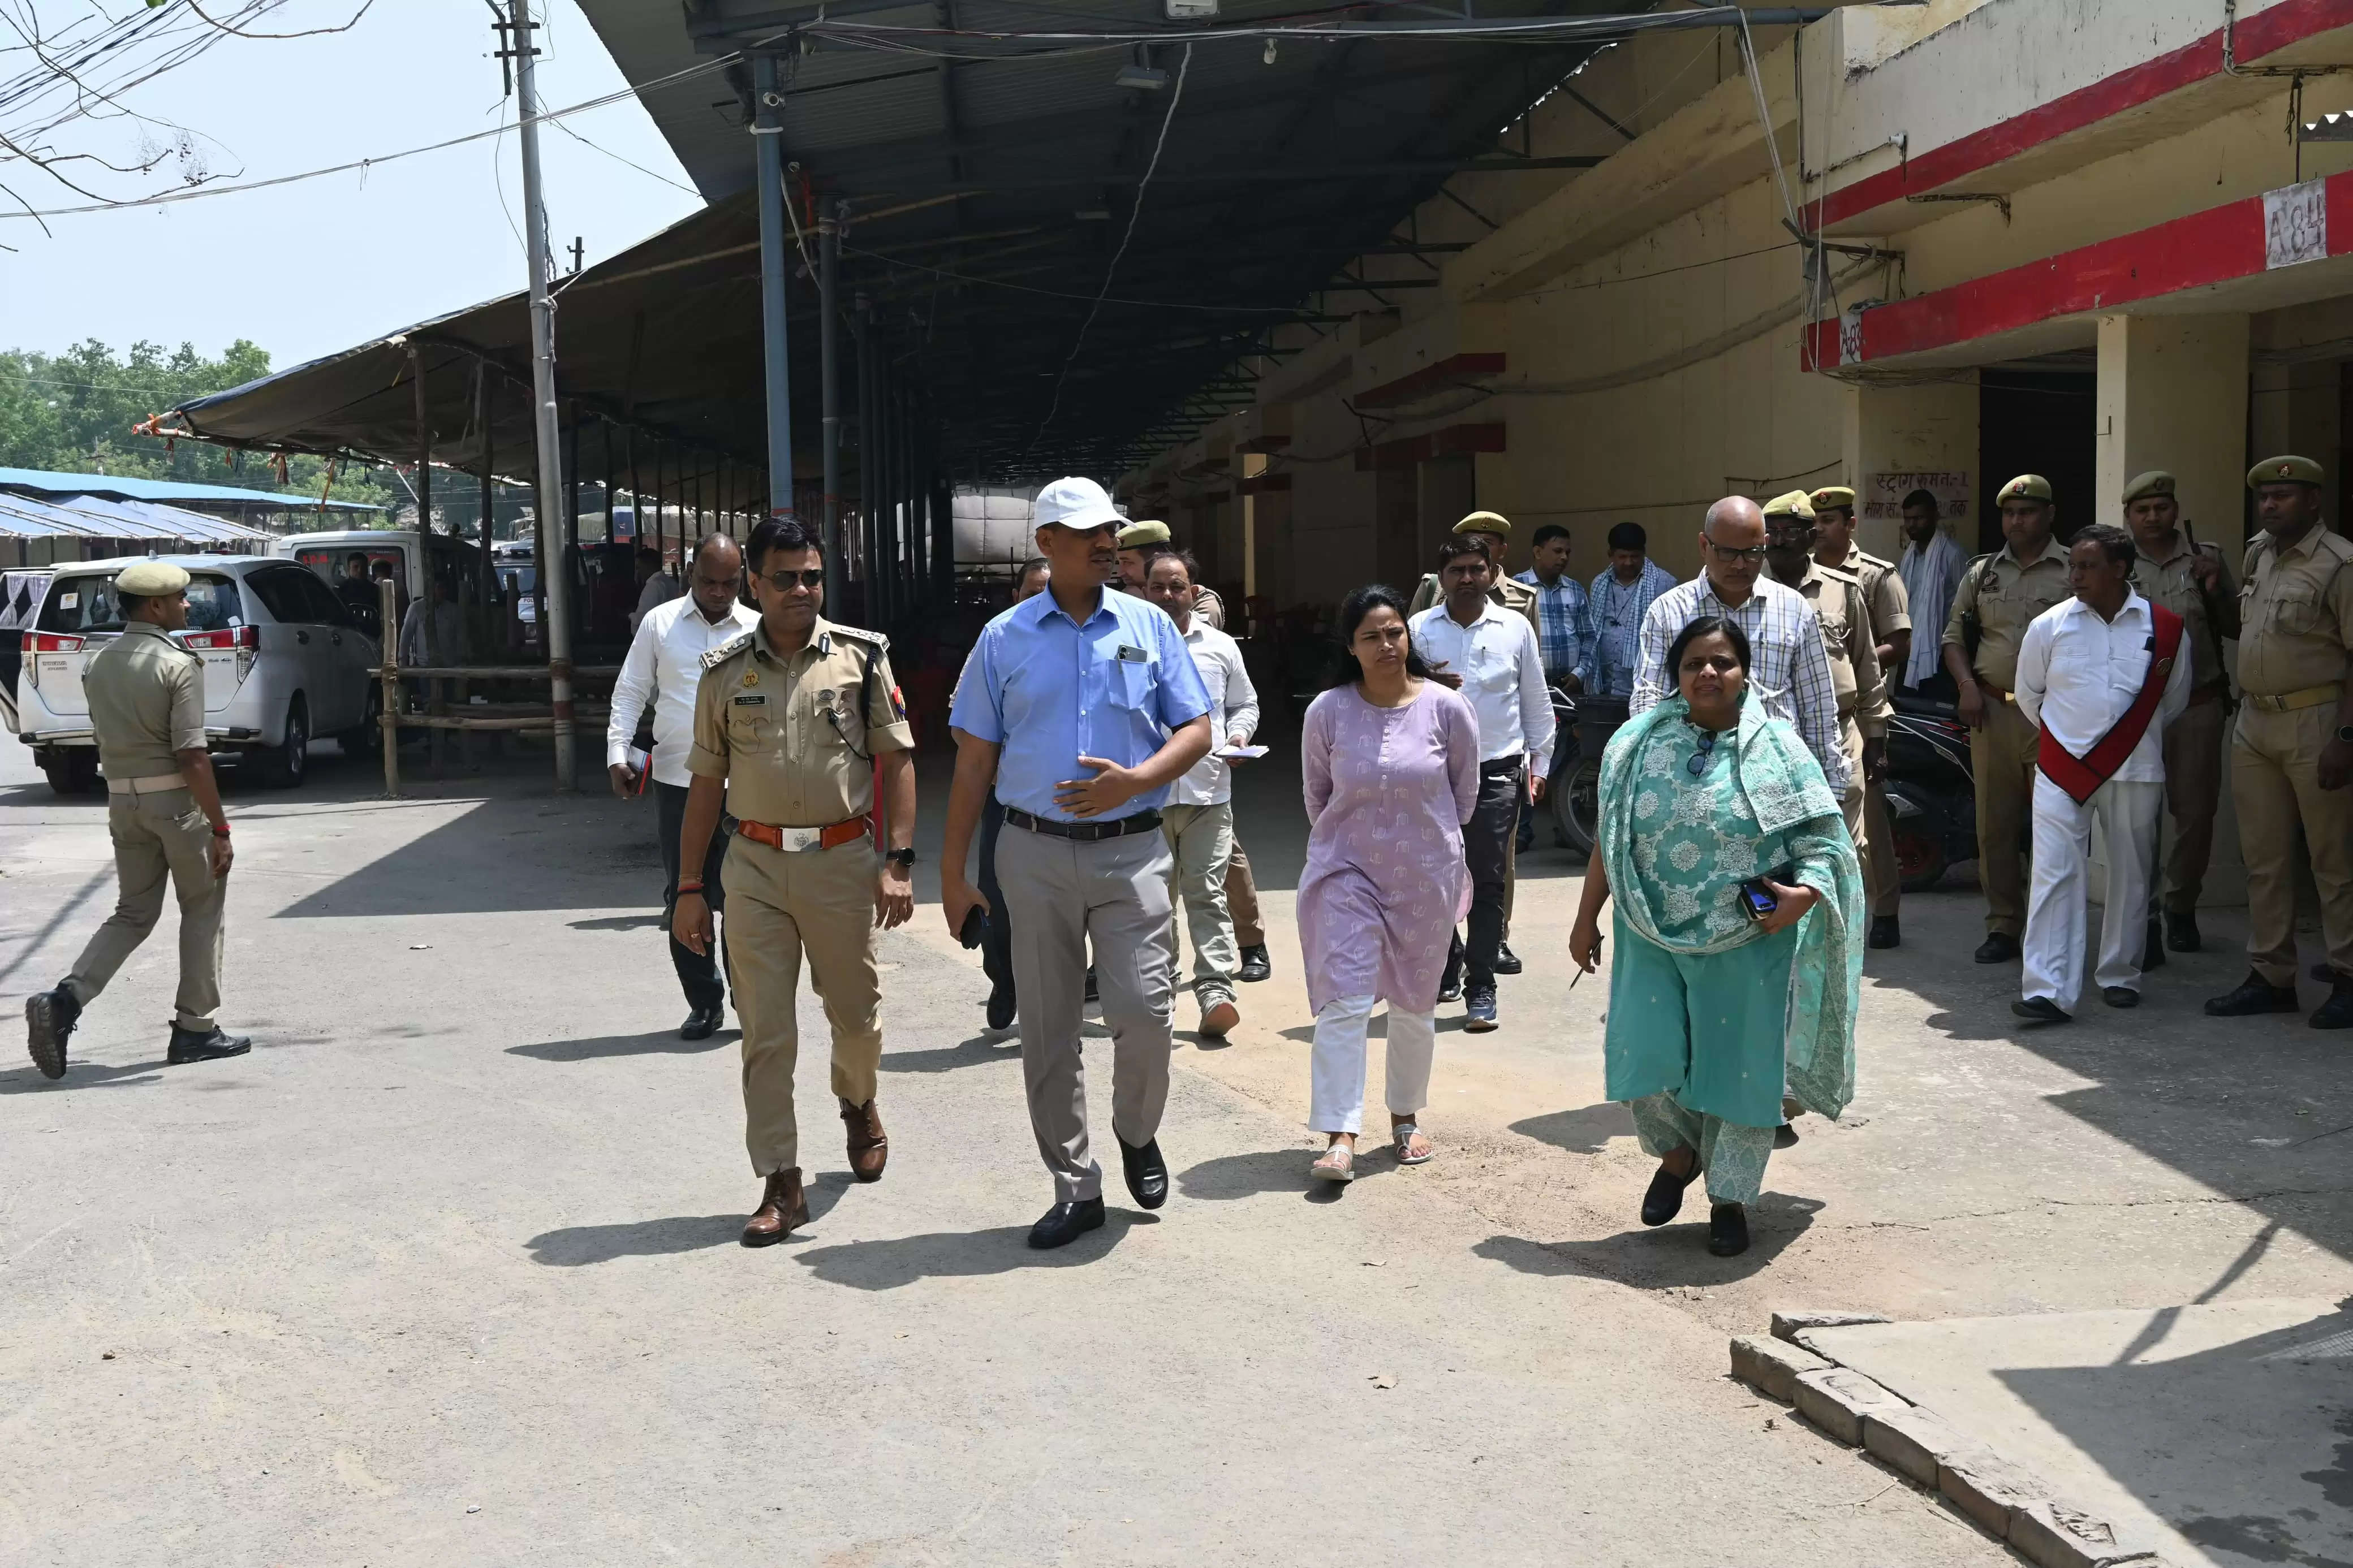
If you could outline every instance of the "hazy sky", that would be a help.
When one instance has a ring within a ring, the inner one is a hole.
[[[523,286],[518,153],[513,133],[354,174],[166,205],[50,219],[51,236],[24,219],[0,221],[0,346],[54,351],[92,336],[121,349],[141,337],[215,354],[238,336],[254,340],[280,369]],[[138,89],[132,105],[196,130],[227,149],[212,165],[262,178],[394,152],[495,124],[501,110],[500,71],[484,0],[379,0],[351,33],[292,41],[224,40],[198,59]],[[593,264],[702,205],[645,112],[633,99],[563,121],[596,145],[654,173],[641,173],[550,126],[542,132],[550,229],[560,247],[580,235]],[[538,90],[550,109],[617,90],[624,81],[571,0],[549,0]],[[270,26],[347,18],[359,0],[297,0]],[[42,207],[82,199],[16,164],[10,184]],[[96,143],[121,158],[136,153],[139,132],[124,123]],[[69,10],[74,0],[45,0],[44,13]],[[159,170],[143,191],[170,183]]]

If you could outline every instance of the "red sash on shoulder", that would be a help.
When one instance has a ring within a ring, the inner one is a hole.
[[[2177,614],[2151,601],[2155,644],[2147,676],[2135,701],[2084,756],[2079,759],[2055,741],[2046,727],[2040,730],[2037,763],[2040,770],[2081,805],[2115,773],[2140,742],[2157,710],[2178,655],[2185,624]]]

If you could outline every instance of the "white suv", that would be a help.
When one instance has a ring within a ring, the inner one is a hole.
[[[285,558],[199,555],[161,557],[190,572],[188,626],[175,637],[203,658],[206,735],[213,751],[252,759],[269,783],[292,786],[303,778],[313,736],[337,737],[348,751],[372,749],[380,740],[379,643],[358,626],[339,598],[309,569]],[[22,630],[22,667],[17,684],[17,731],[59,795],[92,788],[100,771],[82,679],[85,660],[121,634],[124,626],[112,584],[117,574],[142,558],[123,558],[59,565],[48,584],[37,616]]]

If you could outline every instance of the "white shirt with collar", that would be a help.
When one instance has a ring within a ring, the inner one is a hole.
[[[692,742],[693,714],[704,654],[758,625],[759,612],[733,600],[727,616],[715,623],[706,618],[691,594],[654,605],[641,619],[614,685],[607,736],[608,766],[627,763],[628,749],[646,707],[653,708],[652,773],[656,782],[686,788],[691,780],[685,763]]]
[[[1536,634],[1525,616],[1482,599],[1480,615],[1466,627],[1453,620],[1442,601],[1411,618],[1409,630],[1413,647],[1426,663],[1462,679],[1461,694],[1472,704],[1479,725],[1482,763],[1525,754],[1533,778],[1547,776],[1556,725]]]
[[[2154,623],[2147,599],[2132,591],[2112,621],[2105,621],[2080,598],[2072,597],[2038,616],[2026,629],[2018,657],[2016,703],[2028,721],[2044,728],[2062,747],[2079,759],[2090,752],[2134,703],[2149,673]],[[2185,634],[2155,717],[2128,757],[2110,777],[2122,782],[2162,783],[2165,778],[2161,733],[2187,705],[2193,680],[2191,646]]]
[[[1215,755],[1237,733],[1246,744],[1260,720],[1259,699],[1244,666],[1238,641],[1221,630],[1205,624],[1196,610],[1183,636],[1211,703],[1212,745],[1210,752],[1169,787],[1168,804],[1197,806],[1227,803],[1231,797],[1230,765]]]

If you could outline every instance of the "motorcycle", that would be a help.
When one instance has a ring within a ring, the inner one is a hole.
[[[1578,855],[1590,856],[1598,834],[1599,792],[1601,756],[1610,736],[1628,720],[1628,699],[1588,693],[1572,697],[1556,689],[1551,692],[1556,728],[1548,794],[1558,839]]]
[[[1892,820],[1895,853],[1902,889],[1912,894],[1936,887],[1951,864],[1977,858],[1973,775],[1968,731],[1950,704],[1896,695],[1887,736],[1886,776],[1883,785]]]

